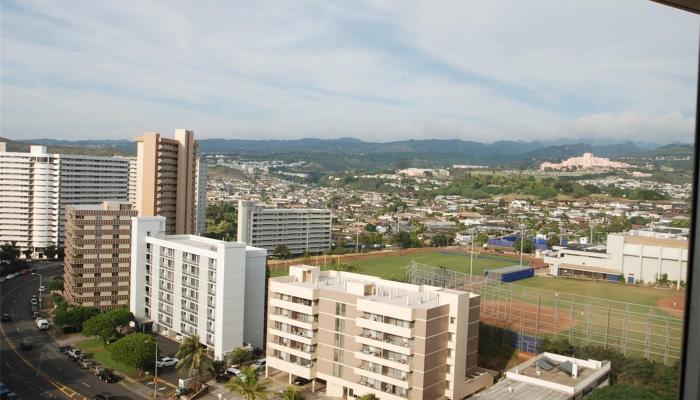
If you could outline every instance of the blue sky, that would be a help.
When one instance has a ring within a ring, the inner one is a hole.
[[[697,76],[698,29],[697,16],[648,1],[634,0],[533,0],[525,2],[463,1],[350,1],[342,2],[250,1],[154,2],[4,1],[0,3],[1,32],[0,67],[0,136],[15,138],[131,138],[147,130],[169,134],[178,127],[195,130],[197,137],[248,138],[353,137],[376,141],[429,138],[458,138],[488,142],[501,139],[544,140],[563,138],[638,140],[662,143],[692,140]]]

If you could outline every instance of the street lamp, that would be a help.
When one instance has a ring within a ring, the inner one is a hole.
[[[153,398],[156,399],[157,397],[157,390],[158,386],[157,381],[157,375],[158,365],[157,367],[158,359],[158,345],[157,338],[154,334],[155,344],[155,353],[154,374],[154,391]],[[145,341],[146,344],[149,341]]]

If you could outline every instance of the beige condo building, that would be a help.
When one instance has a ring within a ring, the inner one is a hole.
[[[129,306],[131,234],[131,218],[138,214],[128,202],[104,202],[96,205],[67,205],[66,210],[66,225],[64,271],[66,297],[71,304],[108,309]]]
[[[136,207],[140,216],[162,216],[166,218],[166,234],[194,234],[197,230],[198,210],[205,209],[201,202],[201,196],[197,196],[198,188],[202,181],[198,174],[203,173],[203,169],[198,168],[197,151],[198,144],[194,139],[193,131],[182,129],[176,129],[174,139],[165,138],[155,132],[148,132],[135,139],[137,143],[137,164]]]
[[[290,382],[297,377],[325,382],[326,396],[350,398],[372,393],[381,399],[402,400],[462,399],[492,384],[492,375],[477,366],[480,297],[473,293],[422,285],[411,285],[348,272],[322,271],[315,266],[299,265],[290,267],[289,276],[270,278],[268,286],[267,360],[266,375],[288,372]]]

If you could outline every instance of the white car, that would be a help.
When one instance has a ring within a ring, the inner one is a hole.
[[[258,359],[260,360],[256,360],[252,365],[252,368],[257,371],[257,370],[264,369],[266,365],[266,359]]]
[[[5,278],[7,280],[13,279],[13,278],[17,276],[17,274],[10,273],[12,274],[8,274]]]
[[[238,377],[239,378],[244,379],[245,375],[244,373],[237,368],[231,367],[229,368],[227,368],[225,372],[229,375]]]
[[[46,290],[45,286],[41,285],[43,286],[39,286],[38,291],[40,292],[44,292]]]
[[[158,368],[162,368],[176,366],[179,361],[177,358],[166,357],[162,357],[161,360],[156,363],[156,364]]]

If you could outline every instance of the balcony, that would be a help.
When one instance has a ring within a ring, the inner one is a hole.
[[[411,386],[411,380],[407,372],[392,373],[391,375],[381,371],[386,371],[386,367],[377,372],[362,368],[354,368],[355,374],[359,375],[361,378],[364,377],[374,381],[380,381],[379,382],[405,389],[409,389]]]

